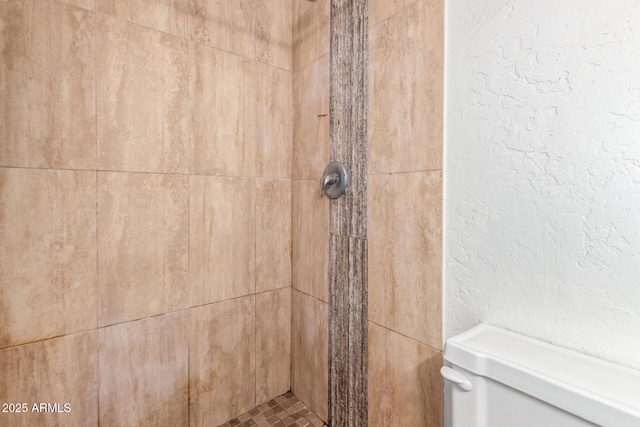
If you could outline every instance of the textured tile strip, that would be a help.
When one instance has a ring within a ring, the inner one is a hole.
[[[321,427],[327,425],[312,412],[291,392],[288,392],[283,395],[277,397],[219,426],[220,427],[246,427],[250,426],[265,427]]]
[[[349,188],[343,197],[331,201],[330,218],[330,281],[329,350],[330,354],[329,391],[329,424],[337,426],[364,426],[368,425],[367,388],[367,179],[368,42],[368,0],[335,0],[331,2],[330,109],[330,151],[332,160],[342,161],[347,168],[350,178]]]

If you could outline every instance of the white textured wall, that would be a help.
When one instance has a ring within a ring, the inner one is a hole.
[[[446,34],[445,247],[445,335],[450,337],[483,321],[640,369],[640,2],[623,0],[447,0]]]

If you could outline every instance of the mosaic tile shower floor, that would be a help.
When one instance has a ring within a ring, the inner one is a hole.
[[[269,401],[223,424],[218,427],[243,427],[247,426],[268,427],[321,427],[327,425],[312,412],[292,393],[288,392]]]

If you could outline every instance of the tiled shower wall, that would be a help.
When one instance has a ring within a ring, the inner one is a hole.
[[[440,370],[442,345],[441,332],[442,151],[443,47],[443,0],[370,0],[369,5],[369,174],[368,201],[369,365],[369,426],[440,426],[442,401]]]
[[[292,151],[292,65],[301,62],[292,56],[292,0],[169,0],[165,1],[89,0],[1,0],[0,5],[0,317],[0,403],[70,402],[70,414],[0,414],[0,425],[174,425],[217,425],[290,389],[292,177]],[[309,303],[314,311],[322,299],[318,296]],[[311,298],[297,290],[293,300]],[[296,192],[304,195],[305,180]]]
[[[328,274],[329,252],[329,199],[325,197],[320,198],[319,182],[329,158],[329,42],[330,0],[319,0],[315,2],[304,0],[293,0],[293,136],[293,204],[292,221],[293,225],[292,260],[292,369],[291,373],[292,389],[296,396],[324,421],[328,419],[328,324],[329,278]]]

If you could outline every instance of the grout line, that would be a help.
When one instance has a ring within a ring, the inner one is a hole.
[[[187,36],[181,36],[177,34],[146,25],[135,21],[117,16],[106,12],[98,11],[96,7],[95,13],[111,19],[121,21],[142,28],[159,33],[181,39],[187,41],[189,40],[188,34]]]
[[[235,52],[224,49],[203,43],[196,40],[188,39],[188,42],[194,43],[198,45],[199,47],[203,47],[208,49],[212,49],[220,52],[235,56],[242,59],[253,62],[257,62],[255,58],[248,57],[237,53],[238,52]]]
[[[425,169],[415,170],[387,172],[373,173],[369,173],[366,175],[371,176],[383,176],[387,175],[408,174],[415,173],[436,172],[443,172],[442,168],[438,169]]]
[[[292,179],[292,184],[299,183],[306,183],[315,182],[313,183],[320,181],[321,177],[317,177],[319,178],[303,179]]]
[[[139,171],[114,170],[94,168],[96,169],[87,169],[79,168],[75,169],[71,168],[52,168],[40,167],[18,166],[6,166],[0,165],[0,169],[17,169],[32,170],[55,171],[82,172],[114,173],[135,174],[158,175],[183,176],[185,177],[198,176],[213,178],[228,178],[247,179],[271,181],[290,181],[290,178],[272,177],[258,177],[239,175],[220,175],[189,173],[159,172]]]
[[[261,177],[256,177],[252,179],[254,179],[257,181],[267,181],[267,182],[272,181],[276,181],[287,182],[292,180],[289,178],[279,178]]]
[[[290,65],[291,69],[290,84],[291,96],[289,101],[291,109],[291,123],[290,165],[289,173],[290,181],[290,193],[291,197],[290,220],[289,253],[290,262],[289,269],[290,270],[289,281],[290,294],[289,299],[289,321],[290,325],[289,340],[289,390],[293,391],[295,370],[294,357],[294,350],[295,346],[294,339],[294,295],[293,291],[294,273],[294,235],[296,212],[296,196],[294,192],[294,180],[293,180],[295,164],[295,145],[296,113],[295,109],[296,103],[296,71],[293,66],[296,62],[296,42],[295,33],[297,16],[296,11],[297,3],[293,2],[291,10],[291,43],[290,54],[291,52]]]
[[[42,339],[38,339],[31,341],[0,348],[0,351],[8,348],[12,348],[48,340],[64,337],[70,335],[86,332],[95,331],[129,323],[141,321],[147,319],[169,315],[187,311],[212,305],[244,298],[287,289],[290,287],[288,286],[276,288],[258,292],[254,294],[248,294],[225,299],[186,307],[170,311],[117,322],[103,325],[99,325],[95,328],[90,328],[59,335]]]
[[[189,122],[187,128],[187,133],[188,161],[189,173],[193,168],[193,155],[194,151],[191,139],[191,128],[193,125],[191,122],[191,102],[190,91],[191,89],[190,80],[191,82],[189,64],[191,61],[191,46],[189,34],[189,22],[191,18],[190,8],[192,2],[186,1],[186,8],[185,25],[187,52],[187,62],[186,66],[187,74],[187,83],[185,88],[187,104],[186,111]],[[187,179],[187,246],[187,305],[191,306],[191,205],[191,175]],[[193,314],[190,307],[187,310],[187,377],[187,425],[191,426],[191,335],[193,331],[191,327],[192,322],[191,318]]]
[[[242,175],[228,175],[200,173],[188,173],[157,171],[142,171],[126,170],[104,169],[97,168],[93,169],[77,168],[53,168],[26,166],[0,165],[0,169],[19,169],[34,170],[57,171],[84,172],[117,173],[139,174],[158,175],[167,175],[184,176],[188,177],[193,176],[200,176],[212,178],[229,178],[277,181],[309,182],[318,180],[320,178],[290,178],[262,176],[258,177]],[[394,172],[368,173],[367,176],[378,176],[395,175],[416,173],[439,172],[443,172],[443,169],[421,169],[419,170],[400,171]],[[97,161],[97,142],[96,144],[96,163]]]
[[[62,335],[58,335],[35,340],[28,342],[23,342],[16,344],[7,346],[0,349],[0,353],[6,350],[14,349],[26,346],[42,343],[49,341],[67,337],[86,333],[97,332],[99,328],[88,328],[90,329],[85,329],[68,333]]]
[[[290,72],[291,74],[292,70],[278,66],[279,65],[276,65],[261,61],[256,59],[256,63],[262,65],[268,66],[279,70],[289,72]]]
[[[132,319],[121,321],[100,326],[99,325],[97,329],[99,330],[130,323],[142,321],[150,319],[167,315],[172,315],[187,311],[191,308],[187,307],[179,309],[165,312]]]
[[[190,347],[191,341],[192,328],[190,328],[191,320],[191,310],[187,310],[186,315],[186,322],[188,330],[187,335],[187,397],[187,425],[190,426],[191,406],[191,345]]]
[[[80,168],[75,168],[77,169],[69,168],[54,168],[42,167],[20,166],[4,165],[0,165],[0,168],[5,169],[20,169],[33,170],[56,171],[60,171],[83,172],[95,172],[98,170],[95,168],[88,169]]]
[[[443,349],[440,349],[435,347],[431,345],[420,341],[395,330],[389,328],[376,322],[369,319],[367,319],[367,322],[369,322],[386,330],[408,339],[420,345],[428,347],[433,350],[437,351],[441,353],[443,352]]]
[[[190,305],[191,299],[191,262],[192,258],[191,253],[191,179],[189,175],[187,178],[187,221],[188,225],[187,230],[187,270],[187,305]],[[186,322],[188,330],[187,343],[187,425],[191,426],[191,338],[192,330],[191,326],[192,320],[192,312],[189,307],[186,311]],[[189,37],[190,6],[191,2],[189,0],[186,4],[186,14],[185,18],[186,24],[186,77],[187,83],[185,88],[186,110],[187,116],[191,118],[190,79],[190,63],[191,57]],[[191,171],[193,161],[193,148],[191,144],[191,120],[189,120],[189,125],[187,129],[188,166]]]
[[[328,305],[329,303],[306,292],[293,287],[292,286],[292,291],[296,291],[305,296],[311,297],[312,298],[320,302]]]
[[[95,191],[95,210],[96,228],[95,232],[96,252],[96,266],[95,287],[96,303],[95,307],[96,311],[95,315],[96,323],[96,340],[97,344],[96,349],[96,385],[97,389],[96,396],[96,414],[98,427],[100,426],[100,391],[101,387],[100,372],[100,358],[99,333],[97,328],[99,324],[100,305],[99,266],[99,206],[98,202],[99,194],[99,184],[97,168],[98,168],[98,68],[97,59],[99,47],[97,41],[98,37],[97,0],[94,0],[94,63],[94,85],[93,89],[94,93],[95,134],[94,155]]]
[[[382,24],[393,18],[399,14],[407,9],[408,9],[413,6],[417,3],[423,0],[414,0],[414,1],[398,10],[391,15],[379,21],[373,25],[369,26],[369,31],[376,29]]]
[[[294,70],[293,69],[291,70],[294,74],[299,72],[313,65],[331,54],[328,52],[312,60],[307,64],[306,64],[299,68]]]
[[[258,338],[257,329],[257,260],[257,224],[258,220],[257,215],[257,184],[254,179],[252,187],[254,208],[254,258],[253,262],[254,274],[253,292],[254,306],[254,406],[257,406],[257,390],[258,386],[257,363],[257,342]]]
[[[291,204],[290,213],[290,225],[289,248],[289,255],[290,261],[289,270],[289,286],[290,290],[289,317],[290,328],[289,339],[289,389],[292,390],[293,388],[294,365],[293,361],[294,355],[294,335],[293,330],[294,326],[293,319],[294,313],[293,294],[294,268],[293,270],[294,262],[293,250],[294,240],[294,220],[295,216],[294,203],[294,197],[295,197],[293,185],[293,180],[291,180],[290,185]],[[290,150],[292,150],[291,154],[293,158],[293,144]],[[293,125],[291,130],[293,134]],[[292,100],[292,106],[293,104],[293,98]]]
[[[252,188],[254,208],[254,247],[253,245],[254,255],[253,261],[254,275],[253,291],[254,299],[254,407],[257,406],[257,393],[258,385],[257,362],[258,353],[257,352],[257,342],[258,338],[257,329],[257,283],[258,279],[257,258],[257,239],[258,219],[257,182],[254,176]],[[253,174],[258,176],[258,158],[259,154],[258,143],[258,137],[259,133],[258,124],[258,102],[259,86],[260,82],[259,75],[257,55],[257,13],[253,14],[253,34],[254,50],[253,54],[254,84],[254,91],[253,95],[254,101],[254,136],[253,141],[254,163]]]

